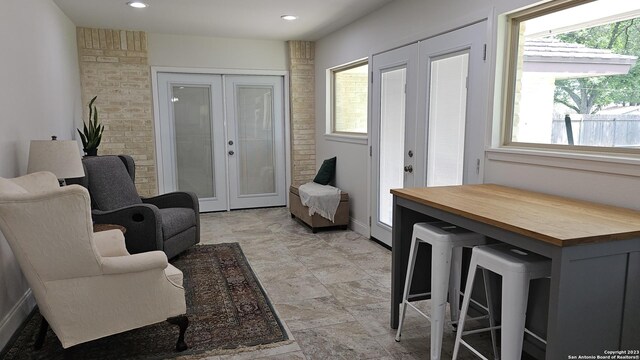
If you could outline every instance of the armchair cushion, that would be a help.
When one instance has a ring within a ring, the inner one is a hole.
[[[187,229],[196,225],[195,213],[193,209],[187,208],[166,208],[164,209],[159,209],[162,220],[162,226],[164,238],[167,239]]]
[[[119,157],[115,156],[103,156],[101,157],[89,157],[84,159],[83,162],[87,170],[91,175],[88,180],[91,191],[92,201],[96,208],[105,211],[112,210],[128,206],[142,203],[125,165]]]
[[[120,230],[116,229],[112,230],[98,232],[94,232],[94,244],[95,244],[99,254],[103,257],[120,256],[128,255],[129,254],[126,248],[124,236]]]

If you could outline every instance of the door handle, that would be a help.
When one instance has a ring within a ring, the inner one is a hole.
[[[234,155],[234,151],[233,150],[229,150],[231,151],[228,151],[229,156],[230,155]]]
[[[414,172],[413,171],[413,169],[412,165],[406,165],[408,166],[404,166],[404,171],[410,173]]]

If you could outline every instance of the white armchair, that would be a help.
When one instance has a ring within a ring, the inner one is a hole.
[[[9,243],[28,282],[44,319],[36,343],[36,348],[43,346],[48,325],[53,330],[65,348],[81,343],[166,320],[181,327],[176,350],[181,351],[187,348],[183,338],[188,324],[181,272],[168,263],[165,253],[159,250],[131,255],[126,251],[123,233],[118,230],[93,233],[89,195],[86,189],[77,185],[59,187],[56,176],[47,172],[40,172],[13,179],[0,178],[0,229]]]

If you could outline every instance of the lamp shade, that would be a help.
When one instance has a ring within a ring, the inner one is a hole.
[[[82,164],[78,144],[74,140],[56,140],[53,136],[54,140],[32,140],[30,146],[28,168],[27,172],[30,173],[41,171],[48,171],[54,173],[59,179],[83,177],[85,175]]]

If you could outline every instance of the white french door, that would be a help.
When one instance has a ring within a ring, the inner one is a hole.
[[[372,112],[371,143],[372,169],[371,194],[371,236],[390,245],[391,241],[392,213],[392,196],[389,189],[414,186],[416,174],[413,170],[419,157],[416,153],[416,139],[415,134],[416,120],[417,62],[418,47],[415,43],[404,47],[373,56],[372,63]]]
[[[199,198],[200,210],[204,212],[256,207],[281,206],[286,204],[285,178],[283,78],[279,76],[233,76],[202,74],[158,73],[158,103],[159,113],[157,150],[160,164],[159,181],[161,192],[181,191],[194,191]]]
[[[486,22],[481,22],[397,49],[373,56],[371,149],[372,160],[371,203],[371,236],[391,246],[392,212],[392,197],[389,192],[392,188],[451,185],[482,182],[481,170],[486,134],[486,104],[488,100],[481,81],[487,72],[483,51],[485,42]]]
[[[484,51],[486,32],[486,20],[463,28],[440,35],[420,42],[419,56],[420,68],[418,96],[420,104],[417,117],[426,124],[426,153],[425,182],[420,186],[439,186],[482,183],[481,169],[483,164],[487,121],[487,92],[484,86],[488,65],[485,59]]]
[[[227,114],[227,147],[229,170],[229,192],[231,209],[285,205],[285,151],[282,77],[252,76],[225,76],[225,95]]]

